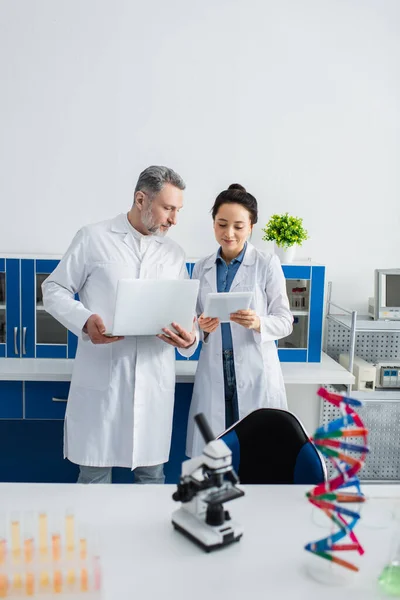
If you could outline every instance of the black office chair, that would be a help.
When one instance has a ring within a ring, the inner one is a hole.
[[[299,420],[291,413],[285,410],[270,408],[263,408],[252,412],[219,436],[231,449],[233,465],[242,484],[317,484],[326,480],[326,468],[322,458],[308,437]]]

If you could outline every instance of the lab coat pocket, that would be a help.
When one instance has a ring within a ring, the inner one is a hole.
[[[101,391],[107,389],[110,383],[111,363],[111,348],[112,344],[102,344],[96,345],[89,341],[79,342],[73,369],[73,383],[77,386],[88,389]]]

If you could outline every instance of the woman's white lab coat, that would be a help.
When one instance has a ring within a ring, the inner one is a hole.
[[[169,459],[175,388],[175,349],[155,336],[128,337],[115,343],[94,345],[81,329],[93,313],[101,315],[107,330],[112,324],[113,311],[117,283],[120,278],[148,278],[175,279],[187,277],[184,252],[176,243],[166,237],[142,236],[131,227],[124,213],[114,219],[86,227],[78,232],[67,252],[55,270],[43,284],[44,308],[79,337],[66,413],[64,435],[64,455],[76,464],[92,466],[117,466],[133,468],[164,463]],[[181,354],[188,356],[196,350],[197,344]],[[79,293],[80,303],[73,298]]]
[[[276,255],[265,255],[248,243],[244,257],[230,288],[230,292],[254,291],[254,299],[251,307],[255,310],[261,321],[261,334],[232,322],[231,326],[239,410],[239,419],[261,407],[287,408],[285,389],[275,341],[289,335],[292,330],[293,317],[290,311],[286,290],[286,283],[280,262]],[[225,404],[221,330],[219,326],[203,343],[198,365],[189,415],[186,451],[188,456],[195,456],[201,453],[204,443],[200,433],[194,421],[194,416],[200,412],[204,413],[215,435],[225,430]],[[200,280],[200,289],[197,309],[198,315],[203,313],[206,297],[208,293],[217,291],[216,253],[199,261],[195,266],[192,278]]]

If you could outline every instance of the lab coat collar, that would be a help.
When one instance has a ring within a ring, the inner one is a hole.
[[[131,247],[131,245],[129,242],[131,236],[135,237],[138,241],[139,240],[144,237],[149,237],[159,243],[164,243],[164,238],[160,236],[145,236],[132,227],[129,222],[126,213],[121,213],[111,221],[111,231],[115,233],[125,233],[124,241],[127,245]]]
[[[254,246],[247,241],[247,247],[242,261],[242,265],[246,266],[250,266],[254,264],[256,257],[256,250]],[[205,270],[211,269],[215,264],[218,257],[218,251],[210,256],[209,256],[204,265]]]
[[[216,262],[218,255],[218,251],[207,259],[204,265],[205,275],[205,279],[209,284],[213,292],[217,292],[216,277]],[[241,265],[246,267],[254,264],[256,257],[256,249],[252,244],[248,243]],[[235,276],[231,286],[231,291],[240,284],[243,280],[247,278],[247,269],[239,268]]]

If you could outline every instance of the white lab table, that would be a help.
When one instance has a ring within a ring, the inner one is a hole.
[[[0,363],[0,380],[41,381],[71,381],[74,359],[43,359],[39,358],[29,359],[1,358]],[[326,354],[322,353],[321,363],[285,362],[281,363],[285,384],[306,384],[311,385],[334,384],[345,384],[354,383],[354,376]],[[197,367],[197,361],[179,360],[176,363],[176,377],[178,383],[193,382]]]
[[[358,562],[362,570],[345,586],[331,586],[316,582],[307,571],[310,562],[325,563],[322,559],[313,557],[303,549],[304,544],[327,535],[327,529],[317,525],[311,507],[304,497],[309,488],[302,486],[243,486],[245,496],[226,505],[233,517],[244,526],[244,535],[239,542],[220,550],[207,554],[175,530],[171,524],[171,514],[179,505],[170,499],[176,486],[91,485],[0,484],[0,503],[3,511],[47,510],[49,517],[71,509],[89,534],[93,530],[99,535],[99,548],[103,571],[103,600],[154,600],[158,598],[173,598],[177,600],[242,600],[246,598],[253,600],[280,599],[329,600],[338,599],[367,600],[381,597],[377,584],[378,576],[389,557],[389,549],[400,502],[400,486],[364,486],[364,491],[369,498],[367,505],[377,515],[389,515],[389,519],[381,521],[381,528],[374,527],[374,521],[366,519],[357,525],[357,534],[366,551],[365,555],[357,560],[358,554],[351,552],[346,557],[352,562]]]

